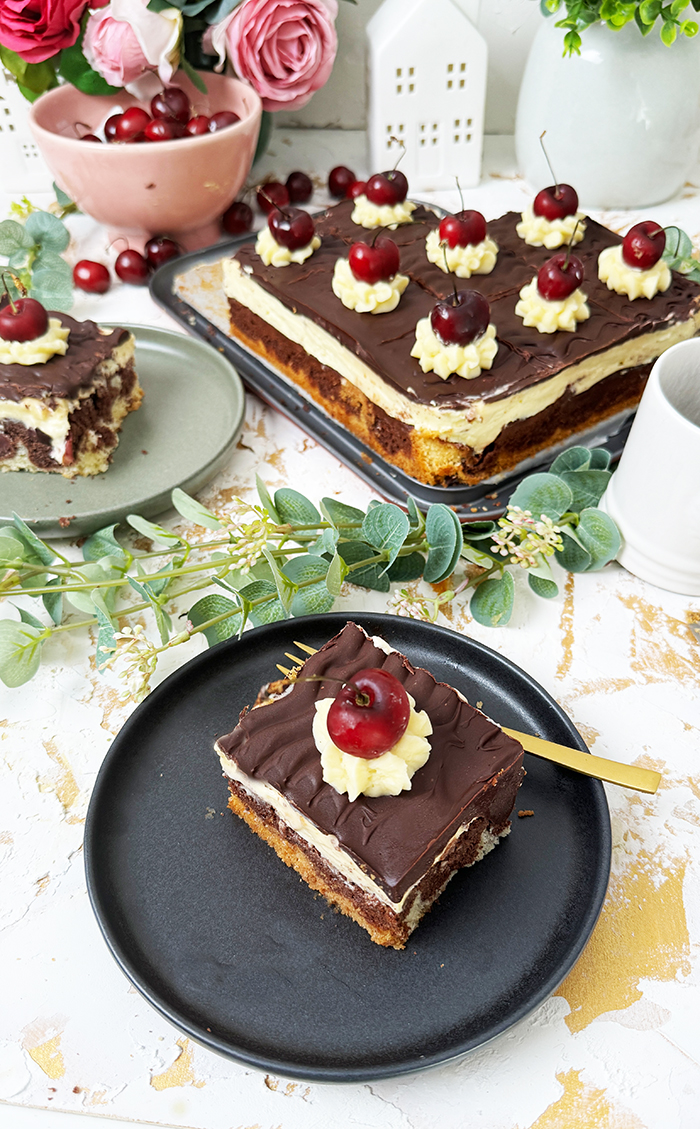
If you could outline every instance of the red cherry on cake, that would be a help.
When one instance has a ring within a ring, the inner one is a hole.
[[[263,213],[268,214],[276,207],[283,208],[290,203],[289,194],[286,187],[279,182],[273,181],[260,186],[256,194],[256,198],[258,206]]]
[[[142,139],[146,126],[153,120],[144,110],[137,106],[132,106],[119,117],[116,123],[114,140],[118,142],[135,142]]]
[[[103,264],[88,260],[80,260],[73,269],[73,281],[75,286],[84,291],[94,293],[104,293],[110,288],[111,282],[109,271]]]
[[[347,197],[354,200],[360,195],[366,194],[366,182],[357,180],[352,183],[347,191]]]
[[[173,240],[163,236],[156,236],[149,240],[145,245],[145,256],[148,263],[154,270],[173,258],[181,255],[181,250],[178,244]]]
[[[622,240],[622,257],[627,265],[642,270],[651,269],[660,259],[665,249],[666,241],[665,233],[662,227],[654,221],[648,220],[634,225]]]
[[[374,175],[367,180],[365,194],[370,201],[378,206],[393,206],[405,200],[408,190],[408,181],[404,174],[398,169],[394,169]]]
[[[122,115],[120,114],[115,114],[107,119],[104,126],[104,132],[107,143],[116,141],[116,127]]]
[[[352,685],[345,685],[334,700],[328,712],[327,725],[329,735],[334,744],[342,751],[366,759],[374,759],[393,747],[406,731],[410,715],[410,703],[405,690],[399,681],[387,670],[367,668],[352,676]]]
[[[446,242],[450,248],[464,247],[481,243],[486,237],[486,221],[480,212],[473,210],[463,210],[455,215],[446,216],[439,225],[439,238],[441,242]]]
[[[239,235],[251,230],[253,222],[253,212],[249,205],[242,201],[235,201],[227,210],[223,215],[221,220],[222,226],[226,232],[232,235]]]
[[[150,121],[146,126],[144,130],[144,136],[146,140],[154,142],[161,141],[168,141],[180,138],[184,135],[184,128],[180,122],[173,118],[158,118]]]
[[[447,346],[455,345],[466,346],[484,334],[489,325],[490,309],[488,302],[480,293],[474,290],[460,290],[454,297],[436,303],[430,315],[431,328],[441,343]]]
[[[209,124],[209,132],[216,132],[221,130],[240,121],[240,116],[232,111],[223,110],[215,113],[210,117]]]
[[[348,167],[340,165],[333,168],[329,174],[328,181],[328,189],[331,196],[340,199],[347,197],[350,186],[356,181],[355,175]]]
[[[578,197],[574,188],[566,184],[558,184],[546,188],[537,193],[533,203],[533,213],[550,221],[563,219],[571,215],[575,215],[578,210]]]
[[[356,279],[373,285],[383,280],[389,280],[397,273],[400,263],[399,249],[395,242],[386,236],[380,236],[371,244],[360,241],[351,245],[348,256],[351,270]]]
[[[292,203],[305,203],[310,200],[313,192],[313,183],[308,175],[299,171],[294,171],[288,175],[285,185],[288,191],[289,199]]]
[[[200,135],[209,132],[210,118],[205,115],[198,115],[188,120],[185,127],[185,131],[187,135],[194,136]]]
[[[560,251],[545,262],[538,272],[537,285],[539,292],[544,299],[551,301],[562,301],[569,297],[583,282],[584,272],[583,262],[576,256],[571,254],[567,251]]]
[[[191,113],[191,109],[189,99],[184,90],[176,86],[167,86],[152,98],[150,107],[153,118],[163,119],[172,118],[184,124],[189,120]]]
[[[10,302],[0,309],[0,337],[7,341],[25,342],[33,340],[44,335],[48,329],[48,315],[46,309],[37,300],[30,298],[21,298]]]
[[[314,224],[310,215],[301,209],[289,208],[284,211],[274,208],[268,216],[268,226],[276,242],[292,251],[305,247],[310,243],[314,235]]]
[[[115,272],[123,282],[133,285],[146,285],[150,276],[150,268],[146,259],[135,249],[126,249],[119,254],[115,262]]]

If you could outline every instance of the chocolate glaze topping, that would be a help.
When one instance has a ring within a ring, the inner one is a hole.
[[[49,311],[49,316],[59,319],[63,326],[69,328],[68,349],[64,356],[56,355],[44,364],[29,366],[17,364],[0,364],[0,399],[17,402],[27,397],[45,400],[52,407],[58,399],[73,399],[80,389],[91,385],[96,367],[109,356],[114,348],[126,339],[128,331],[119,327],[102,334],[97,324],[90,320],[78,321],[61,312]]]
[[[316,232],[323,238],[322,246],[302,265],[291,264],[285,268],[265,267],[251,244],[244,245],[235,256],[260,286],[294,311],[313,319],[407,398],[445,408],[467,407],[475,400],[493,401],[516,394],[571,365],[642,334],[691,317],[700,302],[700,287],[675,272],[670,290],[651,299],[629,300],[610,291],[597,278],[597,259],[602,248],[622,242],[619,236],[588,218],[584,239],[575,248],[585,267],[584,289],[592,315],[573,332],[541,334],[534,328],[526,328],[514,312],[520,289],[533,278],[542,264],[554,252],[527,246],[514,230],[521,217],[513,211],[488,224],[488,232],[500,248],[493,273],[464,280],[445,274],[427,260],[424,241],[429,231],[439,225],[439,218],[421,205],[413,214],[414,221],[388,233],[400,246],[401,271],[412,279],[395,311],[381,315],[359,314],[345,308],[330,288],[335,259],[346,254],[349,243],[359,240],[371,241],[372,235],[349,220],[353,204],[344,200],[316,220]],[[491,321],[496,325],[499,350],[491,369],[470,381],[454,375],[443,381],[433,373],[423,374],[417,361],[411,357],[417,319],[429,315],[437,298],[449,298],[454,278],[458,289],[473,288],[485,294],[491,305]]]
[[[386,656],[357,625],[350,623],[304,664],[304,673],[346,678],[365,667],[382,667],[394,674],[416,700],[416,708],[426,710],[432,723],[431,753],[426,765],[414,775],[411,790],[394,797],[360,797],[352,802],[323,782],[320,756],[311,735],[315,700],[337,695],[338,682],[297,682],[286,696],[244,714],[235,730],[218,741],[219,747],[250,777],[271,784],[325,832],[333,834],[394,902],[426,872],[461,824],[479,815],[493,802],[495,778],[513,768],[519,773],[523,755],[521,746],[424,669],[414,667],[398,651]]]

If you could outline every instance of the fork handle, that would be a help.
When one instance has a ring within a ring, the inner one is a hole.
[[[656,771],[629,765],[603,758],[504,727],[504,732],[521,743],[526,751],[569,768],[582,774],[646,793],[656,794],[662,775]]]

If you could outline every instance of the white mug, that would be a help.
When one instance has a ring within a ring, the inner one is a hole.
[[[693,596],[700,595],[700,338],[694,338],[675,345],[661,355],[653,367],[619,464],[600,503],[617,524],[622,537],[622,547],[616,558],[629,572],[666,590]]]

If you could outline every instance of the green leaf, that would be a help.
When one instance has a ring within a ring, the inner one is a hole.
[[[611,457],[610,452],[603,448],[595,448],[591,450],[591,461],[588,469],[593,470],[606,470],[610,467]]]
[[[457,515],[447,506],[442,503],[431,505],[427,513],[425,533],[430,547],[424,571],[424,579],[429,583],[435,583],[450,576],[454,570],[463,545],[461,526]]]
[[[581,512],[577,533],[585,548],[591,557],[590,571],[597,571],[617,556],[621,546],[621,539],[617,527],[611,518],[601,510],[591,508]]]
[[[562,533],[569,533],[569,536],[563,536],[563,550],[557,550],[555,558],[562,568],[571,573],[579,573],[587,570],[591,562],[591,555],[572,537],[567,526],[562,527]]]
[[[390,567],[387,572],[390,581],[404,583],[420,578],[422,576],[425,565],[425,559],[421,553],[415,552],[404,556],[399,556]]]
[[[35,616],[30,612],[20,607],[16,607],[21,619],[22,623],[32,626],[42,631],[44,630],[44,624]]]
[[[213,619],[228,612],[230,617],[214,625],[207,628],[202,632],[210,646],[232,637],[238,634],[242,616],[240,607],[227,597],[217,593],[212,593],[199,600],[188,612],[188,618],[195,628]]]
[[[82,34],[80,39],[71,46],[63,49],[60,54],[59,71],[60,76],[84,93],[99,95],[120,94],[120,88],[110,86],[101,75],[90,66],[82,50]]]
[[[96,644],[96,664],[98,669],[102,668],[116,649],[116,643],[115,632],[109,609],[102,595],[98,590],[91,594],[98,625],[98,634]]]
[[[325,497],[321,499],[321,509],[325,517],[337,527],[344,525],[362,523],[364,519],[365,515],[364,511],[337,501],[333,498]]]
[[[41,632],[35,627],[8,619],[0,620],[0,679],[6,686],[13,688],[22,685],[33,677],[40,665],[40,653],[44,640],[38,641]]]
[[[78,570],[83,582],[92,581],[96,584],[101,581],[114,579],[120,574],[116,569],[109,567],[105,568],[98,562],[86,562],[79,566]],[[74,592],[65,592],[65,596],[74,607],[81,611],[94,615],[94,605],[92,597],[93,588]],[[103,596],[107,605],[112,607],[116,596],[116,588],[104,589]]]
[[[330,610],[333,605],[335,597],[329,592],[325,580],[305,588],[300,588],[294,597],[291,606],[291,615],[296,616],[315,614],[322,614]]]
[[[256,607],[250,607],[249,617],[254,626],[258,626],[286,619],[287,615],[277,593],[276,585],[271,581],[263,580],[256,580],[243,587],[240,594],[250,603],[262,597],[270,597]]]
[[[329,565],[327,560],[315,555],[306,554],[292,557],[282,568],[282,572],[295,584],[299,585],[310,580],[325,579]]]
[[[388,592],[390,588],[389,578],[381,563],[374,563],[361,568],[349,570],[346,578],[349,583],[369,589],[381,592]],[[354,565],[374,555],[373,549],[364,542],[360,541],[348,541],[339,543],[338,552],[346,565]]]
[[[194,524],[215,530],[224,528],[222,522],[212,513],[198,501],[187,494],[179,488],[172,490],[171,499],[173,506],[181,515]]]
[[[560,477],[569,487],[572,493],[571,511],[579,513],[583,510],[597,505],[606,489],[612,473],[606,470],[580,470],[578,471],[563,471]]]
[[[39,63],[28,63],[22,79],[22,86],[36,97],[57,85],[56,71],[53,60],[47,60]]]
[[[180,67],[184,72],[199,92],[205,95],[207,94],[207,89],[206,85],[199,74],[186,59],[184,53],[180,55]]]
[[[674,43],[677,36],[676,26],[671,22],[665,22],[661,29],[660,36],[662,41],[666,46],[670,46]]]
[[[336,551],[330,563],[326,577],[326,585],[332,596],[336,597],[340,595],[342,584],[347,575],[347,567],[343,559],[337,551]]]
[[[562,514],[571,508],[572,496],[571,490],[557,475],[549,473],[537,473],[529,476],[520,483],[508,503],[511,507],[518,507],[524,511],[529,511],[537,521],[543,514],[556,522]]]
[[[490,578],[480,584],[476,589],[470,601],[470,611],[474,619],[479,623],[485,626],[505,626],[509,621],[512,611],[514,599],[514,583],[510,572],[503,572],[499,578]]]
[[[42,596],[42,602],[53,623],[56,625],[61,624],[63,611],[63,593],[59,590],[54,593],[44,593]],[[60,578],[56,577],[47,581],[47,586],[53,586],[59,589],[61,582]]]
[[[58,186],[56,182],[53,182],[52,187],[55,194],[57,203],[64,209],[74,204],[73,202],[67,194]]]
[[[556,582],[535,575],[529,574],[528,579],[529,586],[536,595],[546,599],[550,599],[556,597],[559,590]]]
[[[10,256],[22,250],[29,250],[34,246],[34,242],[24,226],[10,219],[0,222],[0,255]]]
[[[647,24],[653,24],[657,18],[662,8],[662,0],[642,0],[638,8],[640,19]]]
[[[560,475],[565,471],[575,471],[587,469],[590,464],[591,456],[591,449],[579,446],[570,448],[562,452],[554,461],[549,469],[550,474]]]
[[[321,523],[321,516],[315,506],[303,495],[297,491],[290,488],[282,488],[275,493],[274,501],[275,507],[279,515],[281,523],[304,525],[315,525]]]
[[[692,242],[688,235],[681,229],[676,226],[669,226],[664,229],[666,240],[665,248],[662,257],[664,261],[679,259],[687,259],[692,256],[693,248]]]
[[[65,274],[61,272],[50,270],[38,270],[32,273],[30,289],[30,295],[48,308],[67,312],[73,306],[73,291],[70,270]]]
[[[126,567],[130,557],[116,539],[114,531],[119,523],[116,523],[97,531],[88,537],[82,548],[83,558],[88,561],[96,561],[106,556],[110,557],[113,561],[122,563]]]
[[[155,542],[171,548],[182,544],[182,540],[179,535],[173,533],[165,529],[161,526],[150,522],[139,515],[129,514],[126,519],[129,524],[138,532]]]
[[[66,249],[70,241],[70,235],[64,224],[55,216],[45,211],[35,211],[30,214],[25,224],[25,231],[29,233],[35,243],[41,244],[42,248],[51,250],[58,254]]]
[[[494,565],[494,558],[490,556],[485,552],[465,542],[460,553],[461,557],[485,569],[491,569]]]
[[[371,546],[388,555],[386,569],[392,565],[409,532],[409,521],[407,515],[396,506],[390,503],[382,503],[368,511],[363,521],[361,535]]]
[[[273,501],[265,484],[258,474],[255,475],[256,485],[259,499],[263,507],[267,512],[272,520],[277,524],[281,524],[280,518]]]
[[[27,546],[18,535],[12,536],[7,535],[7,529],[0,531],[0,568],[16,567],[15,562],[22,563],[27,553]]]
[[[0,60],[7,71],[20,80],[23,78],[29,64],[16,53],[0,43]]]
[[[462,531],[463,540],[470,543],[490,539],[497,528],[495,521],[483,521],[471,522],[466,523],[461,527]]]
[[[45,542],[37,537],[34,533],[19,516],[13,512],[13,522],[16,528],[32,553],[42,564],[49,565],[56,559],[56,554],[52,548]]]
[[[262,551],[269,565],[279,598],[286,613],[288,614],[290,610],[293,598],[296,592],[296,585],[285,575],[280,570],[274,558],[267,547],[264,547]]]
[[[425,527],[425,517],[422,511],[421,511],[412,497],[408,495],[407,500],[407,504],[409,523],[412,531],[418,533],[422,532]]]

